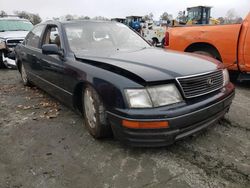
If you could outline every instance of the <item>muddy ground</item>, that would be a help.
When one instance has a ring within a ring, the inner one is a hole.
[[[0,188],[52,188],[113,187],[173,187],[178,188],[195,187],[199,188],[214,187],[250,187],[250,83],[236,84],[237,91],[236,96],[230,111],[226,118],[214,126],[201,134],[188,138],[169,147],[152,149],[132,148],[123,146],[119,142],[112,139],[99,141],[94,140],[83,127],[81,117],[40,90],[35,88],[23,87],[17,70],[0,70]]]

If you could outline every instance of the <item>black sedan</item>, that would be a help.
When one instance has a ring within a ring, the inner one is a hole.
[[[83,115],[85,125],[91,135],[96,138],[101,138],[113,135],[123,142],[135,146],[165,146],[185,137],[202,130],[213,124],[228,112],[234,96],[234,87],[229,80],[228,71],[218,62],[210,58],[200,57],[182,53],[157,49],[152,46],[135,32],[121,23],[97,21],[80,21],[58,22],[50,21],[35,26],[22,43],[16,47],[16,63],[20,72],[24,85],[34,84],[60,100],[67,105],[75,109]]]

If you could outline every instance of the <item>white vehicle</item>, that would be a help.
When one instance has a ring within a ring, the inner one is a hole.
[[[14,49],[17,44],[23,42],[23,41],[27,34],[33,27],[32,23],[29,21],[25,19],[21,19],[16,17],[3,17],[5,18],[0,18],[0,68],[11,67],[16,67]]]
[[[152,22],[147,22],[143,23],[143,24],[141,33],[144,38],[148,41],[149,41],[155,46],[161,46],[163,45],[165,40],[165,36],[166,28],[162,26],[157,26]]]

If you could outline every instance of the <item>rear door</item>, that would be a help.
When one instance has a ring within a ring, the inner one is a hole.
[[[40,46],[41,44],[41,40],[45,25],[37,25],[39,26],[35,26],[25,39],[23,48],[24,48],[21,52],[20,57],[21,55],[21,60],[25,67],[28,75],[31,79],[34,82],[39,85],[39,76],[42,69],[42,68],[38,61],[37,62],[37,57],[39,57],[42,51]]]

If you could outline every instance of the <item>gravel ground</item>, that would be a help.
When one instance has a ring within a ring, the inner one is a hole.
[[[81,117],[62,105],[39,89],[26,87],[22,85],[20,77],[16,70],[0,70],[0,179],[0,188],[48,188],[113,187],[166,187],[170,188],[193,187],[201,188],[212,187],[250,187],[250,83],[236,84],[236,97],[226,118],[211,128],[198,135],[190,137],[169,147],[150,149],[134,148],[126,147],[113,139],[98,141],[94,140],[83,127]]]

